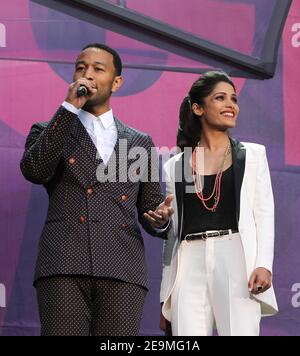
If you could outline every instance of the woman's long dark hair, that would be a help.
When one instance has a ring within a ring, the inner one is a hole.
[[[183,151],[185,147],[190,147],[195,148],[200,137],[202,128],[199,116],[195,115],[192,110],[193,103],[197,103],[198,105],[203,106],[205,98],[211,94],[215,87],[220,82],[225,82],[231,85],[236,90],[234,84],[230,78],[225,72],[219,71],[210,71],[205,73],[197,80],[193,84],[189,92],[189,95],[185,97],[180,107],[179,120],[179,125],[177,133],[177,146]]]

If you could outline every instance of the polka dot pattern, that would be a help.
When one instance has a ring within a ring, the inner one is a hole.
[[[144,227],[150,234],[159,236],[144,220],[142,216],[145,211],[154,210],[163,200],[159,182],[148,181],[152,171],[158,172],[158,159],[152,167],[147,165],[147,161],[151,154],[151,149],[154,145],[149,136],[126,126],[116,119],[118,138],[115,150],[115,156],[111,156],[109,164],[115,159],[120,165],[119,169],[107,169],[109,179],[116,176],[117,182],[98,182],[97,177],[97,169],[102,162],[90,137],[76,115],[61,107],[49,123],[38,123],[33,126],[26,142],[25,150],[21,163],[22,173],[27,179],[35,183],[44,184],[49,194],[49,205],[47,217],[41,236],[35,276],[35,282],[43,277],[58,275],[82,275],[117,279],[147,288],[147,278],[143,240],[137,221],[137,216]],[[138,181],[128,181],[126,177],[128,169],[132,166],[134,159],[127,159],[129,149],[135,147],[143,147],[147,154],[139,159],[140,165],[135,171],[139,176]],[[166,238],[166,231],[159,237]]]
[[[115,280],[84,277],[80,276],[56,276],[41,279],[36,283],[41,325],[41,335],[46,336],[134,336],[138,335],[145,297],[147,293],[146,289],[140,286]]]

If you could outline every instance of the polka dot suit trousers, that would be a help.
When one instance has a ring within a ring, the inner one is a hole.
[[[46,336],[87,336],[91,335],[96,336],[137,336],[139,332],[139,328],[145,299],[147,292],[145,288],[137,285],[111,279],[92,278],[81,276],[54,276],[40,279],[36,284],[41,324],[41,335]]]

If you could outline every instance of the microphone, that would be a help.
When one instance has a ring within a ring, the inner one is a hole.
[[[77,92],[77,97],[86,96],[88,93],[88,91],[86,87],[82,85],[78,87]]]

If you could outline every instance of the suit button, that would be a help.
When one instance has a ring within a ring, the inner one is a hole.
[[[124,229],[128,227],[128,224],[124,223],[120,226]]]
[[[93,188],[92,189],[91,187],[87,189],[87,194],[89,195],[93,194],[94,191]]]
[[[68,162],[71,166],[72,165],[76,162],[76,159],[72,157],[70,158],[69,158]]]
[[[126,201],[128,198],[128,196],[126,195],[122,195],[121,198],[122,201]]]
[[[86,218],[83,216],[82,215],[79,219],[79,221],[82,225],[83,224],[86,222]]]
[[[135,175],[140,175],[140,168],[137,168],[135,171]]]

